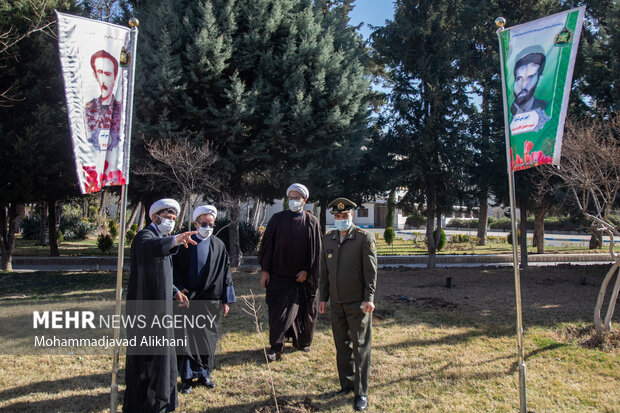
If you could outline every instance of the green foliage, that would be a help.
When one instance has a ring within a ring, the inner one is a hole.
[[[134,231],[134,233],[137,233],[138,231],[138,224],[135,223],[131,225],[130,230]]]
[[[392,227],[394,224],[395,212],[396,208],[395,201],[395,190],[392,189],[389,194],[387,204],[386,223],[386,227]]]
[[[105,234],[101,233],[97,238],[97,247],[105,254],[109,254],[112,250],[113,246],[113,242],[114,242],[112,238],[109,234]]]
[[[512,235],[512,231],[510,231],[506,237],[506,242],[511,245],[512,245],[513,238]],[[519,228],[517,231],[517,235],[519,239],[521,237],[521,233]]]
[[[135,232],[132,227],[126,232],[125,239],[126,245],[131,245],[132,242],[136,234],[136,230]]]
[[[40,222],[40,218],[36,216],[27,216],[23,218],[20,229],[23,239],[31,240],[35,240],[39,238]]]
[[[59,228],[56,232],[56,239],[59,246],[64,240],[64,236],[63,233]]]
[[[406,221],[406,225],[408,225],[412,227],[416,227],[425,226],[427,222],[427,218],[420,212],[416,209],[413,212],[409,213],[407,218]]]
[[[81,240],[85,239],[96,231],[97,227],[95,224],[82,220],[80,216],[74,215],[62,215],[59,226],[59,230],[63,232],[65,239]]]
[[[470,243],[477,237],[466,234],[456,234],[451,236],[451,242],[456,243]]]
[[[439,235],[439,242],[437,245],[437,251],[441,251],[445,246],[447,241],[446,240],[446,235],[443,229],[444,228],[438,228],[433,232],[433,236],[436,241],[438,236]],[[438,233],[439,229],[441,231],[438,235]]]
[[[249,254],[256,253],[260,240],[261,236],[260,232],[249,222],[243,221],[239,223],[239,237],[241,250],[243,254]],[[229,242],[229,226],[230,222],[228,218],[218,218],[215,222],[214,234],[224,242],[228,251],[230,247]]]
[[[395,239],[395,232],[393,227],[391,226],[385,228],[383,238],[384,236],[385,241],[388,245],[392,245],[392,244]]]
[[[110,219],[108,222],[108,230],[112,240],[115,240],[117,237],[119,233],[118,227],[116,222],[114,219]]]
[[[449,228],[477,228],[478,224],[478,219],[462,219],[456,218],[452,220],[446,226]]]

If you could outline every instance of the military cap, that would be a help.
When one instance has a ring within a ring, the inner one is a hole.
[[[539,75],[542,74],[545,64],[546,59],[544,51],[542,47],[536,45],[534,46],[530,46],[520,51],[516,57],[516,62],[514,66],[514,72],[516,77],[516,72],[519,67],[532,63],[538,64],[540,66],[538,71]]]
[[[331,208],[331,213],[334,214],[338,213],[347,212],[357,208],[356,204],[348,199],[343,197],[339,197],[330,202],[327,208]]]

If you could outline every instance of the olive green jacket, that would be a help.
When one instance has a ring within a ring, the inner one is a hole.
[[[359,302],[373,302],[376,283],[377,267],[376,245],[374,235],[353,225],[349,229],[341,245],[339,230],[334,230],[323,237],[323,245],[321,271],[319,285],[320,301],[327,301],[331,298],[332,302],[340,303]]]

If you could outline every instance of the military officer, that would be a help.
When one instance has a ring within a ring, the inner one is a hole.
[[[372,234],[354,225],[352,221],[353,211],[358,205],[345,198],[337,198],[328,205],[334,215],[336,229],[323,236],[323,249],[319,292],[320,296],[319,313],[325,313],[327,309],[327,301],[330,299],[332,328],[337,355],[337,366],[341,389],[337,394],[344,395],[353,391],[355,395],[354,404],[355,410],[365,410],[368,404],[367,395],[370,366],[372,313],[375,307],[374,298],[377,270],[376,244]]]

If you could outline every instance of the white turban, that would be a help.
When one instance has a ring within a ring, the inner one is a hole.
[[[194,210],[192,220],[194,222],[196,221],[198,217],[204,214],[209,214],[213,215],[214,219],[217,218],[217,210],[215,206],[211,205],[201,205],[203,206],[199,206]]]
[[[302,195],[304,199],[308,199],[309,195],[309,191],[308,191],[307,187],[302,184],[298,183],[293,183],[293,184],[289,186],[286,192],[287,197],[291,191],[296,191],[302,194]]]
[[[165,198],[159,200],[152,204],[149,210],[149,217],[151,217],[155,214],[162,210],[170,208],[175,210],[177,215],[178,215],[180,211],[180,207],[179,203],[175,200],[170,198]]]

